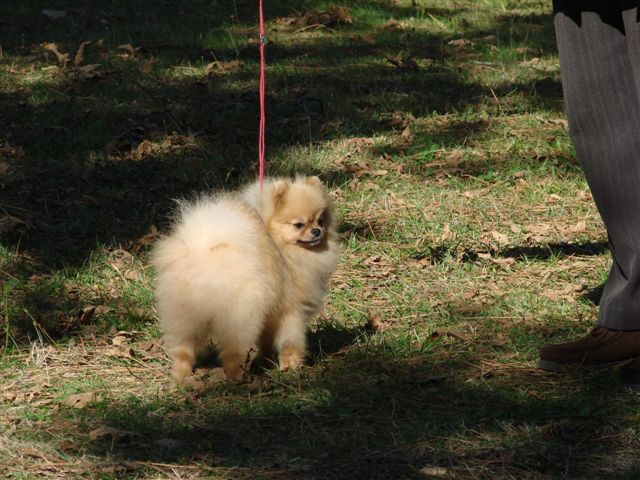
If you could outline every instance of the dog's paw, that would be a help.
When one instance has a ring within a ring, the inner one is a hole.
[[[291,346],[285,346],[282,350],[279,355],[279,366],[280,370],[292,369],[296,369],[302,366],[304,362],[304,352],[298,348]]]
[[[171,373],[173,378],[175,382],[181,385],[188,385],[189,381],[193,374],[191,366],[186,364],[180,363],[176,363],[173,368]]]

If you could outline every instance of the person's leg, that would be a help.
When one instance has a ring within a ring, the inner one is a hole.
[[[640,355],[640,49],[640,29],[635,8],[625,9],[613,0],[607,3],[605,12],[582,11],[578,18],[576,12],[556,13],[555,20],[564,96],[571,137],[594,199],[608,231],[613,263],[600,303],[599,327],[581,340],[567,344],[543,346],[540,350],[540,367],[557,371],[570,364],[598,365],[623,361]],[[621,23],[615,21],[617,13]]]

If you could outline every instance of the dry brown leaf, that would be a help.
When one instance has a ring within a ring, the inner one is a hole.
[[[575,225],[571,227],[570,228],[572,232],[576,233],[583,232],[586,228],[587,226],[585,221],[580,221]]]
[[[82,447],[79,443],[69,440],[61,440],[58,445],[59,450],[63,452],[73,453],[78,452],[80,451]]]
[[[592,194],[588,191],[579,191],[576,195],[579,200],[585,202],[592,202],[593,200]]]
[[[140,307],[131,306],[127,308],[127,312],[132,315],[136,316],[140,318],[149,318],[150,314],[148,310],[144,308]]]
[[[141,274],[137,271],[132,269],[128,269],[123,272],[123,277],[127,280],[131,281],[135,281],[139,279]]]
[[[223,72],[221,73],[226,73],[228,64],[233,62],[231,62],[214,61],[207,64],[204,68],[205,72],[208,74],[212,74],[218,71]],[[235,61],[238,63],[239,65],[239,61]]]
[[[0,235],[5,235],[11,233],[21,233],[27,230],[29,226],[26,221],[11,215],[5,215],[0,217]]]
[[[544,291],[541,295],[549,299],[554,301],[561,300],[566,300],[570,302],[575,302],[575,295],[580,292],[584,290],[585,286],[584,285],[568,284],[563,288],[559,289],[557,288]]]
[[[535,225],[526,225],[525,230],[529,233],[531,233],[537,235],[546,235],[550,234],[552,229],[551,225],[547,224],[537,224]]]
[[[400,30],[403,28],[402,24],[394,19],[389,19],[383,27],[389,30]]]
[[[472,199],[473,198],[477,198],[483,195],[487,192],[487,189],[476,189],[474,190],[469,190],[464,192],[463,195],[466,198]]]
[[[496,264],[503,267],[507,267],[512,265],[516,263],[516,259],[512,257],[508,257],[504,258],[492,258],[491,261]]]
[[[23,389],[17,392],[3,392],[0,396],[1,399],[18,404],[30,403],[34,401],[34,405],[46,405],[52,403],[51,394],[47,390],[52,386],[48,383],[45,382],[41,383],[37,383],[26,389]],[[40,400],[33,401],[38,398]]]
[[[114,464],[104,465],[101,466],[96,469],[96,472],[108,474],[112,475],[136,471],[141,467],[141,465],[133,462],[122,461]]]
[[[114,338],[122,337],[123,338],[128,339],[132,339],[135,337],[140,335],[142,333],[139,331],[126,331],[120,330],[122,331],[117,331],[114,336]],[[113,345],[114,344],[118,343],[116,341],[112,341]]]
[[[174,131],[169,135],[165,136],[162,141],[161,144],[163,148],[169,148],[179,146],[183,146],[187,144],[188,138],[182,135],[175,131]]]
[[[116,336],[112,338],[111,343],[115,346],[119,346],[117,347],[129,345],[128,344],[129,342],[129,338],[124,333],[126,332],[119,332]]]
[[[357,178],[370,173],[372,169],[371,165],[363,161],[359,161],[358,163],[352,164],[346,166],[345,169],[348,173],[352,173]]]
[[[491,234],[492,238],[496,241],[501,245],[506,245],[509,243],[509,239],[506,235],[496,231],[492,231]]]
[[[107,348],[104,352],[104,354],[111,357],[122,358],[131,358],[135,357],[135,351],[131,347],[125,346],[114,346]]]
[[[110,307],[105,305],[100,305],[95,307],[94,315],[104,315],[114,310]]]
[[[84,393],[74,394],[67,397],[62,403],[64,405],[73,408],[81,409],[90,404],[98,402],[101,400],[100,396],[95,392],[86,392]]]
[[[499,332],[492,337],[490,341],[491,345],[495,347],[501,347],[506,345],[510,343],[510,339],[508,335],[503,332]]]
[[[352,40],[369,45],[371,45],[375,44],[375,39],[373,35],[367,34],[359,34],[351,37]]]
[[[539,66],[542,62],[541,58],[535,57],[528,60],[524,61],[519,64],[522,66],[528,67],[532,67]]]
[[[128,54],[132,56],[134,56],[136,52],[135,48],[129,43],[125,44],[123,44],[118,46],[117,48],[118,50],[122,50]]]
[[[401,139],[402,141],[407,143],[412,141],[413,139],[413,135],[410,127],[408,125],[403,131],[401,134]]]
[[[152,57],[143,63],[139,68],[142,73],[148,74],[152,72],[156,62],[156,58]]]
[[[467,300],[469,300],[477,296],[479,292],[475,289],[471,289],[465,292],[460,295],[460,298]]]
[[[277,17],[272,20],[273,23],[278,26],[284,27],[288,27],[296,24],[299,22],[299,18],[298,18],[294,16],[291,16],[287,17]]]
[[[303,17],[303,23],[308,27],[318,27],[320,26],[325,27],[332,23],[332,19],[328,12],[324,11],[326,12],[308,13]]]
[[[579,221],[577,224],[566,227],[566,230],[570,233],[574,234],[581,233],[585,231],[587,226],[585,221]]]
[[[385,200],[385,202],[389,207],[394,208],[403,208],[408,206],[408,203],[402,198],[398,197],[396,193],[389,191]]]
[[[107,261],[109,264],[119,268],[119,267],[128,266],[132,264],[134,260],[133,255],[129,252],[123,249],[116,249],[111,252]]]
[[[341,5],[330,5],[328,9],[329,14],[335,22],[345,24],[353,24],[353,19],[349,8]]]
[[[69,60],[69,54],[60,52],[56,43],[51,42],[42,44],[43,48],[54,53],[59,63],[65,67]]]
[[[490,261],[490,262],[507,269],[516,262],[515,258],[511,257],[504,258],[500,257],[494,257],[489,253],[478,253],[477,255],[479,259]]]
[[[140,160],[145,158],[153,153],[154,147],[153,143],[148,140],[143,140],[136,148],[134,154],[134,159]]]
[[[362,262],[364,263],[363,264],[368,266],[384,264],[382,257],[379,255],[375,254],[370,256]]]
[[[463,151],[459,149],[456,149],[446,156],[445,161],[448,167],[458,167],[463,157]]]
[[[81,64],[84,60],[84,51],[86,47],[92,43],[91,41],[85,41],[80,44],[75,57],[74,60],[74,64],[77,66]]]
[[[83,308],[81,311],[76,314],[76,320],[81,323],[87,323],[92,319],[94,315],[96,310],[96,306],[90,306]]]
[[[431,466],[426,466],[420,469],[420,475],[424,477],[431,477],[429,478],[438,477],[442,477],[449,476],[449,470],[443,467]]]
[[[483,308],[483,303],[479,301],[471,301],[469,302],[460,302],[457,304],[452,305],[456,312],[466,314],[470,314],[480,312]]]
[[[436,331],[431,334],[431,338],[450,337],[455,338],[464,342],[468,341],[467,337],[462,334],[450,329],[441,329]]]
[[[387,327],[382,320],[380,315],[372,310],[368,311],[367,319],[366,328],[371,331],[376,332],[380,332],[386,330]]]
[[[375,139],[371,137],[351,137],[353,138],[346,139],[345,142],[346,145],[366,146],[370,146],[375,144]]]
[[[140,351],[151,354],[156,353],[161,353],[164,351],[162,345],[162,341],[148,340],[137,345],[137,349]]]
[[[306,13],[302,18],[303,23],[308,26],[321,25],[328,26],[336,24],[353,24],[353,19],[349,8],[341,5],[330,4],[326,11]]]
[[[2,144],[0,142],[0,156],[7,158],[13,158],[18,159],[24,157],[25,153],[23,147],[14,147],[7,144],[6,143]]]
[[[159,235],[159,231],[155,225],[150,225],[150,232],[141,237],[130,242],[127,246],[131,251],[137,252],[153,244],[157,239]]]
[[[449,224],[445,224],[441,235],[439,239],[441,243],[442,242],[446,242],[452,238],[452,233]]]
[[[81,67],[78,67],[75,71],[76,76],[84,79],[88,79],[100,77],[104,76],[104,70],[102,65],[98,64],[89,64]]]
[[[390,126],[402,126],[403,128],[407,126],[407,120],[403,111],[395,111],[391,114],[391,118],[385,123],[385,125]]]
[[[29,457],[41,459],[47,462],[51,463],[56,462],[60,462],[65,463],[62,459],[49,453],[45,453],[31,447],[23,447],[19,449],[20,454]]]
[[[22,447],[24,448],[20,448],[20,453],[25,456],[35,458],[44,459],[46,460],[47,458],[43,453],[33,448],[29,447]]]
[[[400,69],[406,70],[410,70],[416,72],[419,70],[418,64],[412,59],[410,55],[400,52],[394,57],[387,57],[387,60],[396,67]]]
[[[110,437],[112,441],[135,441],[140,439],[140,436],[133,432],[114,428],[105,426],[101,426],[89,432],[89,438],[93,441],[102,439],[106,437]]]
[[[448,45],[456,47],[463,47],[470,46],[474,45],[474,42],[470,40],[466,39],[455,39],[448,42]]]

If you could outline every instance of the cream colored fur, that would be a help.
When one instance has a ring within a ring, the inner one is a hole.
[[[152,261],[157,273],[156,301],[166,346],[174,361],[173,374],[177,381],[184,382],[192,372],[196,354],[211,340],[217,345],[223,367],[228,378],[240,382],[244,377],[254,352],[259,351],[268,358],[274,350],[278,352],[280,368],[296,367],[302,363],[306,350],[306,333],[309,320],[321,310],[329,278],[335,268],[339,251],[331,200],[317,177],[299,177],[293,180],[283,179],[266,179],[262,193],[256,182],[238,193],[204,197],[195,201],[182,203],[172,232],[158,241],[152,253]]]

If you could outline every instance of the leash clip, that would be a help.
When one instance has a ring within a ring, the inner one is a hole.
[[[260,34],[259,37],[259,41],[261,45],[265,45],[266,43],[266,38],[264,34]]]

